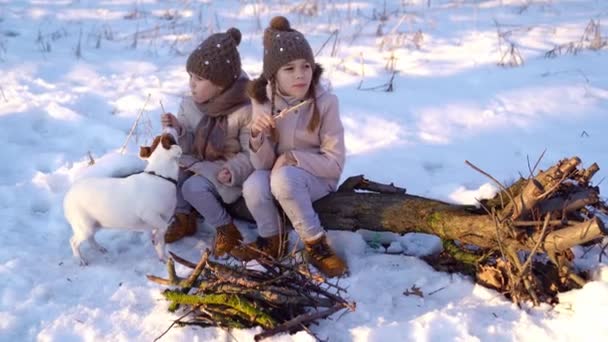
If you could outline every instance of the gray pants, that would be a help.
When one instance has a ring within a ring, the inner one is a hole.
[[[214,227],[218,227],[230,223],[232,219],[225,209],[222,200],[215,187],[208,179],[202,176],[193,174],[188,171],[180,170],[178,181],[177,202],[176,213],[189,213],[193,207],[202,215],[209,226]]]
[[[324,230],[316,213],[311,203],[333,191],[332,186],[327,180],[315,176],[300,168],[292,166],[285,166],[275,171],[271,174],[269,170],[257,170],[252,173],[243,184],[243,196],[249,209],[257,224],[259,235],[267,238],[279,233],[279,212],[274,200],[275,197],[290,220],[299,236],[304,241],[314,240],[324,234]]]

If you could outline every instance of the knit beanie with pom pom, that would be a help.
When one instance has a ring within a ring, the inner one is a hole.
[[[230,28],[224,33],[217,33],[210,36],[206,39],[192,52],[188,58],[186,66],[187,71],[204,78],[221,87],[226,88],[230,87],[234,81],[238,79],[241,73],[241,60],[237,47],[241,40],[241,32],[235,28]]]
[[[314,55],[308,42],[302,33],[291,28],[289,21],[284,16],[276,16],[270,22],[269,27],[265,29],[263,40],[264,51],[263,66],[263,75],[266,80],[271,80],[277,71],[284,65],[297,59],[306,59],[313,67],[315,66]]]

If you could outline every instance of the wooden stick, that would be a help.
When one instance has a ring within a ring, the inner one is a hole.
[[[185,266],[194,269],[198,265],[185,259],[181,257],[170,251],[169,252],[169,253],[174,260],[179,263]]]
[[[393,183],[389,184],[385,184],[367,180],[361,175],[349,177],[338,189],[338,191],[345,191],[364,190],[386,194],[391,194],[395,193],[400,194],[405,194],[407,190],[404,188],[396,187]]]
[[[138,123],[142,116],[145,108],[152,94],[148,94],[148,96],[137,117],[130,130],[126,139],[126,140],[121,148],[120,153],[123,154],[131,137],[134,132],[136,127],[137,127]]]
[[[533,258],[541,244],[544,240],[546,231],[549,225],[551,214],[547,213],[545,217],[545,218],[541,232],[539,236],[539,238],[536,244],[530,253],[524,264],[523,264],[521,273],[519,279],[520,281],[525,275],[525,273],[528,266],[531,265]]]
[[[181,280],[177,275],[175,269],[174,259],[170,258],[169,259],[167,262],[167,270],[170,282],[174,285],[177,285]]]
[[[311,102],[310,98],[309,100],[304,101],[294,106],[283,109],[278,115],[274,117],[275,120],[279,120],[283,118],[284,118],[285,115],[297,109],[302,106]]]
[[[254,336],[255,341],[259,341],[264,339],[275,335],[282,332],[288,331],[297,326],[304,323],[327,317],[336,312],[340,310],[346,308],[342,305],[337,305],[333,307],[323,311],[319,311],[312,313],[308,313],[300,315],[272,329],[267,330]]]
[[[530,167],[529,162],[529,158],[527,158],[528,162],[528,166],[530,174],[529,173],[529,178],[533,178],[534,177],[534,173],[540,163],[546,152],[546,148],[541,154],[537,160],[534,166],[535,167]]]
[[[515,200],[512,195],[506,187],[500,182],[495,178],[488,173],[484,171],[467,160],[465,160],[465,164],[466,164],[472,168],[490,179],[504,192],[508,195],[512,203],[513,202],[516,201]]]
[[[512,226],[517,227],[542,226],[544,221],[516,221],[511,223]],[[559,225],[568,225],[571,223],[567,220],[551,220],[547,223],[552,226]],[[543,213],[541,214],[545,214],[547,213]]]
[[[512,295],[512,300],[519,305],[521,301],[517,293],[518,289],[515,285],[519,283],[519,281],[523,281],[524,286],[531,298],[535,306],[538,306],[540,302],[536,293],[527,277],[523,275],[524,271],[522,263],[516,250],[510,246],[507,250],[509,258],[508,260],[517,268],[518,272],[518,276],[517,280],[511,278],[514,286],[511,291]]]
[[[210,253],[209,249],[206,249],[206,250],[196,266],[190,275],[184,281],[180,282],[180,287],[184,288],[189,290],[200,275],[206,265],[207,261],[209,257]]]
[[[187,312],[177,319],[173,321],[171,325],[159,336],[152,341],[155,342],[159,340],[170,331],[172,327],[176,324],[182,319],[194,312],[198,309],[198,306],[193,306],[193,308],[189,311]]]
[[[171,281],[167,279],[158,277],[153,275],[146,275],[146,278],[151,281],[161,285],[168,286],[174,286],[175,284]]]

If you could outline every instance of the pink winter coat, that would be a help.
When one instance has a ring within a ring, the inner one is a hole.
[[[305,105],[287,114],[277,121],[277,129],[279,133],[279,143],[274,143],[269,136],[260,135],[250,140],[250,158],[254,169],[271,169],[277,157],[290,150],[297,161],[297,166],[318,177],[327,179],[335,191],[345,163],[345,155],[344,130],[339,114],[338,98],[321,85],[317,85],[316,92],[317,96],[316,101],[320,114],[320,124],[314,132],[309,132],[307,126],[313,114],[312,102]],[[275,115],[287,107],[292,107],[302,101],[277,95],[275,99]],[[269,100],[262,103],[252,100],[252,118],[265,113],[270,113],[271,107]],[[267,86],[266,92],[269,99],[271,88]]]

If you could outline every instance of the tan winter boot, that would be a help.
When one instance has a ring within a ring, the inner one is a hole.
[[[240,260],[245,261],[249,261],[255,259],[267,258],[271,257],[275,259],[278,259],[285,255],[288,243],[287,234],[278,234],[267,238],[258,237],[256,241],[236,247],[232,250],[231,255]]]
[[[186,236],[190,236],[196,234],[196,218],[197,220],[196,212],[193,211],[189,213],[176,213],[173,221],[167,230],[165,234],[165,243],[171,243],[179,240]]]
[[[213,253],[216,257],[220,257],[229,252],[236,246],[240,244],[242,240],[242,235],[232,222],[222,226],[217,227]]]
[[[325,235],[324,235],[316,240],[304,243],[305,247],[305,253],[307,260],[323,274],[328,277],[342,276],[348,271],[347,266],[343,260],[337,255],[333,249],[329,246]]]

